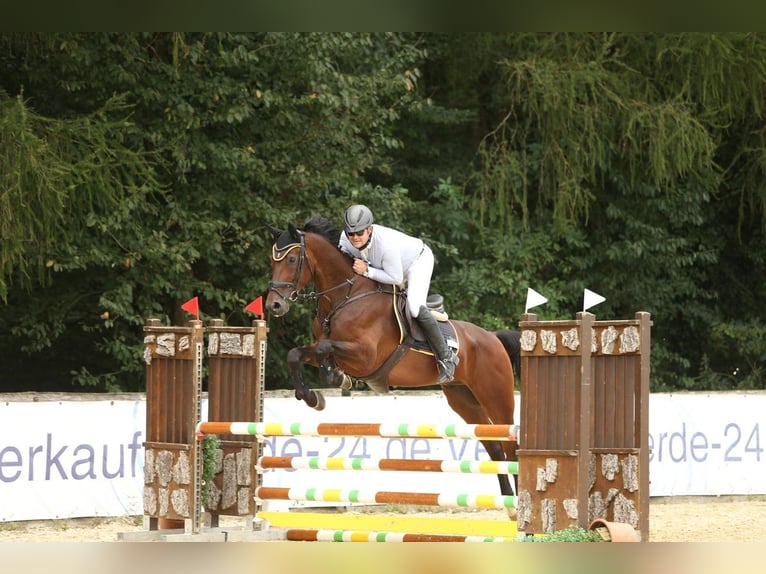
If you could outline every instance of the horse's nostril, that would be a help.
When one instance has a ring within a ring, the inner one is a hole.
[[[276,317],[280,317],[284,315],[287,311],[287,306],[281,301],[273,301],[268,307],[272,315]]]

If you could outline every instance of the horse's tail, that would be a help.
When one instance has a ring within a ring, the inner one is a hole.
[[[521,334],[519,331],[509,330],[498,330],[493,333],[498,337],[509,356],[518,381],[521,376],[520,367],[520,340]]]

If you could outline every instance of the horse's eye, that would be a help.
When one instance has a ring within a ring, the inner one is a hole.
[[[298,258],[293,255],[292,254],[289,258],[289,261],[291,264],[296,263],[297,259]]]

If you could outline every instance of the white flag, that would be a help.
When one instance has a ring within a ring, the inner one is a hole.
[[[549,300],[531,288],[528,288],[525,309],[525,314],[530,309],[545,303]]]
[[[594,306],[599,304],[606,300],[604,297],[586,288],[584,291],[583,304],[583,312]]]

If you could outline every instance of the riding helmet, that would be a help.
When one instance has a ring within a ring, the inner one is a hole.
[[[370,209],[366,205],[357,204],[349,207],[344,214],[344,230],[347,232],[358,232],[363,230],[373,224],[373,215]]]

